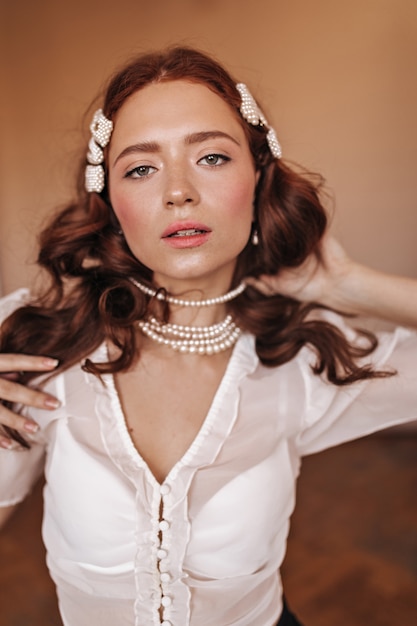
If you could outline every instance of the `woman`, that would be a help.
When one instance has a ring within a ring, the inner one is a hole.
[[[415,281],[387,277],[352,263],[334,241],[325,236],[326,220],[317,185],[284,166],[277,137],[245,86],[237,83],[215,61],[192,49],[176,48],[136,59],[113,78],[94,120],[87,158],[86,190],[79,189],[79,200],[57,216],[41,238],[40,265],[50,271],[51,289],[37,297],[21,291],[4,299],[0,365],[5,375],[0,381],[1,419],[6,428],[0,459],[0,494],[4,517],[24,497],[43,467],[46,475],[44,533],[50,572],[57,585],[62,620],[69,626],[129,624],[269,626],[298,623],[284,606],[279,575],[301,456],[415,417],[417,334],[400,328],[379,338],[350,330],[333,310],[384,317],[407,325],[417,325],[417,286]],[[43,372],[43,390],[26,386]],[[15,414],[16,404],[33,407]]]

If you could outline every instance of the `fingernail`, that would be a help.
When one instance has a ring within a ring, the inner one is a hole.
[[[0,439],[0,447],[4,449],[10,450],[13,446],[13,442],[7,439]]]
[[[25,422],[24,427],[25,430],[30,433],[36,433],[39,429],[39,425],[34,422]]]
[[[46,356],[43,360],[44,365],[49,368],[54,368],[58,366],[60,360],[47,357]]]
[[[55,409],[59,408],[61,404],[59,400],[55,398],[48,398],[44,401],[44,405],[46,408]]]

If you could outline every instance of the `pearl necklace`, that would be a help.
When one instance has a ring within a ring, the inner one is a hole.
[[[229,314],[223,322],[209,326],[185,326],[167,323],[163,324],[151,316],[147,321],[143,320],[139,321],[139,326],[142,332],[151,339],[160,344],[166,345],[174,350],[185,354],[212,355],[226,350],[231,347],[236,343],[241,331],[233,321]]]
[[[246,285],[243,281],[234,289],[221,296],[204,300],[184,300],[167,294],[163,291],[152,289],[132,278],[128,279],[141,291],[145,294],[151,297],[156,297],[157,300],[164,301],[175,305],[187,307],[205,307],[228,302],[232,300],[242,293],[246,289]]]

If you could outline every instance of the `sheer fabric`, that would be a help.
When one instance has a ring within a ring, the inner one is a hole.
[[[394,378],[362,382],[342,389],[331,385],[311,374],[312,352],[305,347],[293,361],[273,370],[262,366],[255,354],[253,337],[245,335],[239,339],[201,430],[182,459],[173,468],[162,485],[157,482],[131,441],[112,376],[104,376],[104,384],[76,366],[47,383],[48,390],[59,397],[63,406],[54,412],[30,410],[32,416],[41,426],[29,452],[0,450],[0,504],[5,506],[23,499],[43,469],[46,477],[43,531],[49,569],[57,587],[61,613],[65,626],[128,626],[208,626],[214,624],[240,626],[273,626],[282,612],[282,592],[279,571],[285,552],[290,517],[295,504],[295,486],[302,456],[417,417],[417,333],[398,328],[394,333],[381,335],[379,348],[371,357],[376,364],[387,363],[400,372]],[[26,293],[20,292],[2,302],[4,313],[21,302]],[[108,359],[104,344],[92,356],[93,360]],[[342,319],[329,313],[332,322],[344,329]]]

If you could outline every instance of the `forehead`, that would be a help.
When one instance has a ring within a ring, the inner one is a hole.
[[[203,84],[182,80],[153,83],[134,93],[127,99],[114,117],[114,129],[112,139],[112,143],[118,142],[132,134],[140,131],[151,132],[161,134],[174,129],[179,131],[186,126],[191,130],[223,130],[227,127],[229,131],[243,134],[242,124],[238,114],[226,101]]]

